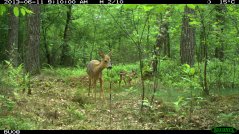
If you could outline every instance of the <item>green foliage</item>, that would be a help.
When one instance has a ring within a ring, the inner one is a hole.
[[[193,108],[198,108],[200,109],[201,104],[202,104],[207,101],[205,98],[198,96],[194,95],[194,97],[193,95],[191,99],[191,97],[183,96],[179,96],[177,101],[173,102],[175,110],[180,113],[177,114],[187,114],[185,113],[181,113],[179,112],[186,109],[190,109],[191,106],[195,107]],[[190,105],[191,102],[194,105]]]
[[[187,4],[188,7],[192,9],[195,9],[196,5],[194,4]]]
[[[188,64],[184,64],[183,66],[182,64],[182,69],[183,73],[187,74],[185,75],[193,76],[195,73],[195,69],[190,67]]]
[[[7,8],[6,5],[0,5],[0,15],[2,15],[6,12]]]
[[[125,70],[123,71],[132,72],[130,71],[135,70],[139,76],[139,71],[138,67],[139,68],[138,64],[129,64],[125,65],[120,64],[113,66],[114,67],[110,70],[105,70],[105,73],[103,73],[104,77],[105,80],[108,81],[110,80],[114,82],[118,82],[119,78],[120,80],[119,73],[119,72]]]
[[[138,5],[136,4],[130,4],[122,6],[126,9],[136,9]]]
[[[8,112],[9,112],[14,108],[15,102],[11,100],[12,99],[5,97],[7,96],[0,95],[0,115],[5,113]]]
[[[146,107],[152,108],[152,106],[149,101],[150,100],[147,99],[143,100],[143,106]]]
[[[26,119],[23,120],[12,116],[7,116],[9,117],[1,117],[0,120],[0,129],[5,130],[29,130],[36,129],[36,127],[33,122],[31,122]]]
[[[74,106],[69,106],[68,108],[67,106],[67,110],[71,116],[71,120],[84,120],[86,118],[84,113],[82,111],[78,111],[80,110],[76,107]]]
[[[227,114],[223,113],[220,113],[218,117],[223,123],[227,122],[225,123],[231,123],[232,121],[235,117],[236,116],[232,113]]]
[[[17,67],[13,67],[13,66],[9,61],[5,61],[5,65],[4,72],[2,72],[2,76],[5,76],[1,78],[1,86],[4,85],[7,87],[0,90],[11,90],[9,91],[3,91],[13,93],[13,96],[9,96],[12,94],[8,94],[0,93],[0,115],[4,115],[8,114],[12,111],[15,106],[15,102],[19,97],[18,93],[16,92],[20,89],[26,88],[28,84],[29,80],[29,76],[28,74],[24,74],[22,65],[20,65]],[[2,125],[2,129],[30,129],[30,127],[27,123],[23,123],[17,119],[9,117],[8,117],[1,119],[0,124],[0,130]]]
[[[29,14],[33,14],[33,12],[25,7],[23,6],[21,6],[20,9],[21,12],[24,17],[26,13]]]
[[[29,75],[28,73],[24,73],[24,69],[22,64],[21,64],[17,67],[13,67],[13,66],[10,61],[5,61],[7,68],[5,71],[6,75],[7,73],[6,77],[3,78],[2,81],[10,86],[14,87],[16,90],[26,88],[28,86],[29,80]]]
[[[14,15],[18,17],[19,15],[19,8],[15,6],[13,10]],[[25,15],[25,14],[24,13],[24,15]]]
[[[140,77],[136,78],[137,83],[129,87],[116,88],[115,83],[118,83],[120,70],[128,71],[135,70],[139,77],[139,64],[138,51],[135,44],[141,42],[142,56],[145,64],[143,68],[143,72],[152,71],[152,67],[147,64],[154,57],[151,53],[154,47],[162,25],[167,22],[168,26],[170,49],[170,59],[158,57],[160,61],[158,65],[158,76],[153,80],[147,80],[145,83],[145,90],[146,98],[152,94],[153,84],[154,80],[158,80],[157,90],[155,94],[155,104],[150,104],[148,99],[143,100],[145,106],[151,110],[155,108],[159,114],[161,104],[157,101],[161,99],[169,103],[175,110],[168,109],[161,116],[155,116],[154,123],[143,125],[149,127],[160,119],[160,125],[180,123],[175,125],[181,129],[183,120],[172,116],[178,115],[186,115],[188,109],[193,108],[194,112],[201,111],[197,109],[197,104],[205,100],[199,94],[202,88],[200,84],[203,82],[203,73],[204,65],[196,62],[191,68],[188,64],[180,65],[180,43],[182,24],[182,19],[186,6],[194,10],[195,14],[190,17],[190,25],[194,27],[196,31],[195,35],[196,41],[195,51],[198,57],[201,50],[201,43],[206,43],[208,54],[207,79],[210,90],[215,89],[232,87],[233,83],[237,89],[239,83],[238,52],[239,32],[238,27],[239,10],[238,5],[226,5],[228,11],[222,15],[226,17],[225,26],[218,25],[220,22],[215,19],[219,13],[214,10],[215,5],[198,5],[192,4],[170,5],[161,5],[149,4],[147,5],[110,5],[106,6],[96,5],[73,5],[72,15],[67,33],[68,39],[64,41],[64,32],[67,13],[67,7],[64,5],[41,5],[41,43],[40,45],[41,55],[40,55],[42,66],[48,61],[49,67],[43,67],[43,74],[64,77],[79,77],[87,75],[85,66],[87,62],[93,59],[101,60],[98,54],[99,49],[105,51],[114,50],[112,57],[113,69],[109,70],[105,69],[103,73],[105,82],[113,81],[112,93],[116,90],[120,91],[113,98],[118,109],[123,108],[116,97],[124,96],[118,99],[123,101],[132,97],[138,97],[141,92],[141,88]],[[19,57],[24,58],[25,47],[23,50],[22,46],[25,42],[27,34],[25,24],[27,21],[25,16],[33,13],[24,6],[16,5],[0,5],[0,20],[1,24],[0,31],[0,61],[5,60],[8,56],[5,52],[8,47],[8,43],[9,19],[8,10],[11,6],[14,16],[22,17],[19,24]],[[90,111],[96,107],[88,103],[88,98],[86,97],[87,89],[84,84],[88,81],[78,81],[82,86],[78,88],[73,97],[73,105],[68,105],[66,113],[70,115],[70,121],[77,123],[89,117],[84,109]],[[13,90],[14,94],[20,89],[27,87],[29,80],[29,75],[24,73],[23,66],[13,67],[11,63],[6,60],[7,68],[1,72],[0,85],[8,86],[7,90]],[[10,116],[0,120],[0,128],[5,129],[29,129],[29,127],[35,128],[24,121]],[[0,94],[0,115],[6,115],[10,114],[14,107],[16,96],[7,96]],[[71,56],[72,61],[69,61],[73,68],[61,68],[57,67],[60,63],[62,51],[64,52],[61,47],[64,42],[69,45],[69,52],[66,53]],[[215,48],[223,45],[224,53],[224,59],[221,61],[215,58]],[[38,92],[43,93],[48,91],[55,92],[52,88],[44,88],[49,86],[54,87],[54,82],[45,82]],[[218,116],[224,122],[231,121],[235,115],[226,113]],[[167,114],[174,118],[174,122],[168,122]],[[200,36],[205,29],[205,40]],[[60,82],[64,86],[68,81]],[[127,108],[126,115],[131,111]],[[51,58],[49,62],[45,57]],[[222,27],[225,32],[220,32]],[[60,121],[56,125],[62,125]],[[35,84],[31,87],[37,86],[39,84]],[[228,94],[231,91],[225,90]],[[63,87],[62,92],[66,91]],[[127,105],[125,101],[123,105]],[[94,120],[86,120],[90,122]],[[107,83],[104,86],[108,87]]]
[[[32,14],[33,12],[24,6],[14,6],[13,8],[13,12],[16,17],[19,17],[20,13],[24,16],[27,14]],[[6,9],[10,7],[10,5],[0,5],[0,16],[1,16],[8,10]],[[12,4],[11,6],[13,6]]]
[[[182,97],[178,97],[178,99],[175,103],[174,101],[173,103],[177,112],[180,110],[184,97],[180,96]]]
[[[65,77],[80,76],[85,74],[86,73],[86,69],[84,68],[51,68],[53,67],[49,68],[46,67],[42,69],[43,71],[43,73],[51,75],[54,75],[62,77],[66,78]]]
[[[236,63],[234,67],[234,63],[233,65],[232,61],[227,60],[223,61],[223,62],[217,59],[211,59],[208,63],[208,69],[209,79],[209,83],[211,83],[211,86],[215,88],[215,86],[221,86],[223,88],[227,88],[231,87],[234,82],[234,85],[238,85],[239,83],[239,79],[238,74],[239,70]],[[229,85],[226,85],[227,84]]]
[[[174,87],[176,86],[177,87],[181,80],[180,73],[181,72],[180,69],[180,65],[176,62],[173,60],[161,60],[160,62],[160,66],[159,70],[160,72],[160,77],[162,80],[162,81],[165,86]]]
[[[84,96],[84,95],[87,90],[79,89],[75,92],[75,94],[73,100],[73,101],[78,103],[80,106],[84,106],[88,104],[90,102],[88,97]]]

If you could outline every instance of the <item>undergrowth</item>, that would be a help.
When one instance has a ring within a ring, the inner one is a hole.
[[[222,96],[229,92],[223,83],[234,80],[235,86],[238,82],[238,69],[233,67],[229,64],[223,66],[218,62],[211,61],[208,66],[209,82],[214,82],[222,84],[220,91],[224,91],[221,96],[213,94],[213,88],[209,89],[213,96],[207,98],[201,96],[202,89],[200,83],[202,75],[203,64],[195,64],[194,68],[186,65],[182,66],[178,63],[172,60],[161,60],[159,67],[159,75],[157,78],[158,85],[153,104],[151,101],[151,97],[153,93],[154,84],[153,79],[149,80],[145,80],[145,97],[143,111],[140,112],[142,90],[140,77],[135,78],[132,85],[123,85],[120,88],[118,84],[119,78],[119,72],[123,70],[129,72],[134,69],[139,77],[139,64],[115,65],[111,70],[105,69],[103,73],[106,102],[99,99],[95,102],[93,96],[87,96],[88,87],[85,85],[70,87],[70,81],[58,80],[58,77],[64,78],[75,77],[83,77],[83,79],[75,79],[81,84],[86,78],[87,74],[85,68],[43,68],[42,71],[44,79],[33,81],[34,95],[24,98],[28,96],[19,96],[21,100],[31,105],[27,109],[17,106],[19,100],[14,93],[9,95],[4,94],[3,91],[9,90],[15,92],[25,87],[28,83],[24,83],[24,79],[28,79],[28,76],[23,74],[22,66],[6,68],[0,74],[6,76],[0,78],[1,89],[0,96],[0,129],[36,129],[40,128],[47,129],[109,129],[109,119],[112,118],[112,129],[207,129],[218,124],[216,123],[227,124],[234,126],[238,125],[234,123],[239,117],[235,112],[228,112],[236,108],[233,97],[228,96],[222,99]],[[110,114],[109,101],[109,92],[110,80],[112,83],[112,108]],[[14,107],[18,107],[19,112],[23,112],[24,116],[12,115]],[[234,78],[226,79],[235,69],[236,73]],[[239,92],[235,90],[230,90],[232,95]],[[51,121],[45,118],[51,115]],[[213,118],[217,118],[218,121],[214,123]],[[99,90],[97,90],[97,97],[99,97]],[[228,102],[233,104],[225,106]],[[48,83],[50,88],[45,87]],[[35,109],[29,110],[31,106]],[[218,113],[218,108],[222,112]],[[220,74],[221,79],[217,78]],[[212,86],[216,89],[217,85]],[[37,119],[29,119],[35,117]],[[39,123],[34,123],[39,120]]]

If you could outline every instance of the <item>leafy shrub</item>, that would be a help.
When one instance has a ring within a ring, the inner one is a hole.
[[[208,68],[209,84],[211,84],[212,87],[219,87],[217,86],[224,87],[231,87],[232,83],[234,82],[235,85],[238,85],[239,78],[237,72],[239,72],[239,71],[238,67],[233,65],[232,61],[227,60],[223,61],[223,62],[215,58],[216,59],[211,59],[208,64]]]
[[[33,122],[31,122],[27,120],[23,120],[10,116],[6,117],[1,117],[0,120],[0,129],[5,130],[25,130],[36,129],[36,127]]]
[[[14,89],[21,89],[26,88],[27,84],[28,86],[29,79],[29,75],[28,73],[24,73],[23,63],[22,65],[21,63],[18,67],[14,67],[9,61],[5,61],[5,62],[7,66],[6,70],[5,71],[6,74],[3,76],[6,76],[2,78],[2,81],[8,85],[14,87]]]
[[[86,69],[84,68],[55,68],[49,67],[51,68],[44,68],[42,69],[45,74],[53,75],[63,77],[78,76],[80,76],[86,74]]]
[[[79,120],[77,119],[84,120],[86,118],[84,113],[81,111],[79,111],[77,107],[73,106],[69,106],[68,108],[67,106],[67,110],[71,116],[71,120]]]
[[[120,71],[124,70],[130,72],[132,71],[130,70],[134,70],[138,73],[136,74],[139,74],[138,64],[126,64],[128,65],[118,64],[120,65],[113,66],[113,67],[110,71],[108,70],[107,72],[103,73],[104,77],[104,79],[108,81],[111,80],[114,82],[118,82],[119,78],[120,80],[119,73]]]
[[[15,102],[8,98],[2,95],[0,95],[0,114],[3,114],[12,110],[14,106]]]

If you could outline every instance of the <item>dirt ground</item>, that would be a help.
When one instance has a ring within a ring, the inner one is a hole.
[[[15,108],[11,114],[34,122],[38,129],[52,129],[56,130],[67,129],[79,130],[86,129],[103,130],[116,129],[120,130],[125,129],[160,129],[164,130],[171,129],[210,129],[215,126],[231,126],[239,129],[239,95],[234,95],[222,97],[223,96],[215,96],[204,102],[197,105],[192,109],[190,119],[188,118],[189,109],[187,106],[183,106],[177,113],[174,108],[165,102],[160,101],[155,101],[154,105],[150,107],[145,107],[143,111],[140,112],[141,98],[139,93],[131,88],[127,87],[119,88],[117,84],[114,84],[112,90],[112,98],[110,102],[109,97],[109,93],[106,88],[105,100],[99,98],[99,93],[97,93],[97,100],[95,101],[93,96],[88,97],[87,80],[87,76],[75,77],[65,79],[49,76],[40,75],[34,78],[31,85],[32,91],[32,95],[30,95],[19,93],[20,95]]]

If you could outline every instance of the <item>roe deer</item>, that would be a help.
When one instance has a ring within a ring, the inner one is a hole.
[[[135,70],[132,70],[130,73],[126,71],[120,71],[119,74],[120,75],[119,86],[121,85],[121,81],[123,80],[126,86],[127,81],[130,86],[131,86],[131,80],[132,82],[133,78],[137,77],[135,76],[137,75]]]
[[[93,86],[95,89],[95,101],[96,99],[96,84],[98,79],[99,79],[101,91],[100,96],[101,96],[101,98],[103,93],[103,98],[104,98],[103,81],[102,77],[102,73],[103,69],[107,68],[110,69],[112,68],[111,60],[110,58],[112,54],[112,50],[108,55],[106,55],[102,52],[100,50],[99,54],[102,58],[102,60],[100,61],[96,60],[92,60],[88,63],[87,68],[87,73],[89,77],[89,88],[88,97],[90,94],[91,84],[93,81]]]

